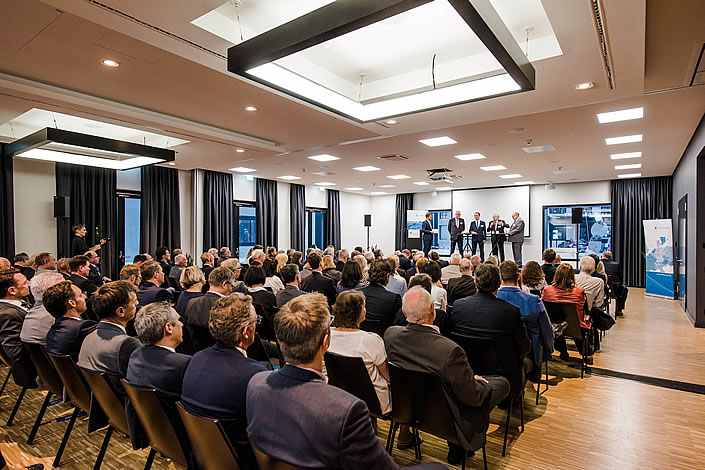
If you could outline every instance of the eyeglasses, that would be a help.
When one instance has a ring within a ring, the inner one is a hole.
[[[255,320],[252,321],[248,323],[248,326],[252,324],[261,324],[262,320],[262,316],[258,315],[257,315]]]
[[[335,319],[335,316],[334,315],[330,315],[329,326],[331,326]]]

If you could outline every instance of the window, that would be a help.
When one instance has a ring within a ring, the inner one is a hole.
[[[316,209],[306,209],[305,226],[305,232],[306,248],[316,245],[316,247],[323,249],[325,247],[324,242],[325,219],[327,215],[326,210]]]
[[[238,238],[234,253],[238,258],[241,263],[245,262],[248,252],[256,243],[256,209],[254,204],[248,203],[235,202],[234,205],[235,224],[238,228]]]
[[[607,204],[589,205],[566,206],[544,207],[544,234],[543,241],[544,248],[552,248],[565,260],[578,260],[583,256],[594,253],[599,254],[606,250],[611,250],[611,205]],[[572,213],[574,208],[582,208],[582,224],[572,224]]]
[[[439,230],[434,235],[431,249],[438,252],[439,255],[444,256],[450,255],[450,235],[447,229],[448,224],[451,217],[451,210],[430,210],[429,212],[432,216],[431,224],[433,228]]]
[[[117,246],[119,258],[119,269],[124,265],[133,263],[135,255],[140,254],[141,234],[141,199],[138,193],[119,193],[117,198],[118,210],[118,235]]]

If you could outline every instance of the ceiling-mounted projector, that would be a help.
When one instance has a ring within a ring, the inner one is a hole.
[[[439,169],[432,169],[426,170],[428,174],[428,180],[432,183],[449,184],[453,184],[455,179],[462,178],[462,176],[458,175],[452,173],[452,170],[445,168],[441,168]]]

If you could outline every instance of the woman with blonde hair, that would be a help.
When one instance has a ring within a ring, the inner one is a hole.
[[[179,282],[185,290],[180,293],[175,309],[179,315],[183,317],[187,305],[190,300],[205,295],[202,291],[203,286],[207,283],[203,272],[198,266],[188,266],[182,271]]]
[[[368,273],[368,264],[367,260],[364,255],[359,254],[361,255],[357,255],[352,259],[359,264],[362,273],[362,277],[361,282],[365,283],[367,282],[369,278]]]
[[[331,255],[325,255],[322,259],[322,265],[321,263],[322,270],[322,274],[332,279],[337,283],[341,280],[341,272],[337,270],[335,264]]]

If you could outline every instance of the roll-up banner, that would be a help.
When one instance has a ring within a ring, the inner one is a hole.
[[[426,211],[411,210],[407,210],[407,238],[420,238],[420,232],[423,222],[425,218]]]
[[[672,219],[643,220],[645,243],[645,254],[646,276],[645,294],[666,297],[672,299],[674,294],[674,269],[672,223]]]

